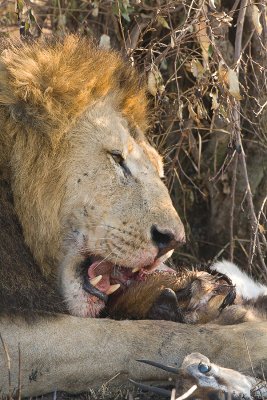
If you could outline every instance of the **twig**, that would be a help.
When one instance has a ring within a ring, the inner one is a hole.
[[[233,6],[232,7],[230,12],[229,15],[233,15],[237,8],[239,4],[240,0],[236,0]]]
[[[262,112],[267,105],[267,100],[262,104],[264,105],[260,106],[260,108],[258,112],[256,113],[255,114],[256,117],[258,117]]]
[[[243,336],[245,343],[247,352],[249,359],[249,363],[250,361],[251,368],[254,378],[256,378],[256,376],[255,371],[253,366],[252,361],[250,354],[250,349],[249,351],[248,345],[245,334],[243,334]]]
[[[236,178],[238,162],[238,154],[235,150],[234,159],[234,161],[232,177],[231,190],[231,199],[230,218],[230,261],[234,262],[233,261],[234,257],[234,243],[235,245],[234,238],[234,217],[235,203],[236,183]]]
[[[193,393],[194,393],[197,388],[197,385],[193,385],[190,389],[181,396],[175,399],[176,400],[182,400],[186,399]]]
[[[248,2],[248,0],[242,0],[241,3],[240,9],[237,22],[237,26],[235,42],[235,50],[234,59],[235,63],[237,62],[240,56],[241,52],[242,43],[242,39],[244,23],[245,16]]]
[[[225,243],[227,244],[222,248],[220,248],[220,250],[215,256],[212,260],[212,263],[215,263],[220,257],[222,255],[229,245],[229,243]]]
[[[259,6],[261,13],[261,21],[263,28],[263,44],[266,51],[267,41],[267,28],[266,13],[266,2],[259,2]]]
[[[230,260],[233,261],[234,255],[234,218],[235,204],[236,182],[236,178],[238,162],[239,157],[237,152],[235,152],[234,157],[234,161],[232,177],[231,199],[230,218]],[[234,62],[237,63],[240,57],[241,51],[242,37],[246,6],[247,6],[247,0],[242,0],[241,6],[241,10],[239,12],[238,18],[236,35],[235,42],[235,47]],[[240,138],[240,103],[236,100],[236,106],[233,111],[233,116],[234,124],[236,132],[237,143],[240,147],[241,136]],[[239,78],[239,65],[237,65],[237,74]],[[236,6],[239,4],[236,2]]]
[[[260,218],[263,213],[264,208],[267,201],[267,196],[266,196],[263,201],[261,207],[260,211],[259,211],[257,220],[256,231],[255,230],[252,246],[252,258],[251,262],[253,261],[253,257],[255,253],[256,248],[256,244],[258,246],[260,246],[258,234],[259,232],[259,226]],[[264,236],[264,234],[262,234],[262,237],[265,245],[266,247],[266,240]],[[266,271],[264,271],[264,272],[267,278],[267,276]],[[264,263],[264,260],[263,261]]]
[[[222,166],[220,168],[212,178],[209,178],[209,181],[212,182],[217,180],[220,175],[221,175],[228,169],[234,158],[234,152],[231,156],[227,154],[227,155],[224,160]],[[229,158],[230,156],[230,160]]]
[[[18,397],[17,395],[18,400],[21,400],[21,384],[22,380],[21,371],[21,352],[20,343],[18,343],[18,351],[19,363],[19,367],[18,384]]]
[[[244,179],[246,184],[247,200],[249,212],[250,219],[252,227],[252,235],[255,235],[256,239],[258,253],[259,257],[263,270],[267,273],[267,269],[262,252],[258,236],[257,234],[258,224],[253,202],[253,198],[250,184],[248,174],[246,162],[246,156],[244,150],[241,136],[240,117],[240,103],[238,100],[234,100],[235,102],[235,106],[233,112],[233,116],[235,127],[236,139],[236,143],[238,148],[240,152],[240,156]],[[241,55],[242,49],[242,41],[244,22],[247,7],[248,3],[248,0],[242,0],[238,17],[237,26],[236,36],[235,41],[235,49],[234,60],[236,64],[236,72],[239,77],[239,60]],[[255,251],[253,251],[253,241],[251,241],[250,251],[249,255],[248,266],[250,270],[252,263]],[[236,174],[236,171],[233,172]]]
[[[252,227],[252,234],[256,236],[257,248],[260,261],[265,274],[267,274],[267,269],[262,252],[260,244],[258,234],[257,236],[258,227],[257,218],[255,212],[252,193],[249,181],[245,156],[244,150],[242,144],[241,137],[240,137],[241,153],[241,161],[242,163],[244,176],[247,188],[247,199],[249,207],[250,216]],[[253,248],[253,241],[251,242],[250,251],[249,262],[248,267],[250,268],[251,267],[254,255]]]
[[[118,17],[119,24],[121,32],[122,38],[123,41],[126,54],[127,54],[127,46],[125,38],[124,29],[123,25],[122,24],[121,15],[121,11],[120,6],[118,0],[117,0],[118,14],[119,14]]]
[[[142,34],[143,29],[147,27],[149,23],[150,22],[140,22],[139,24],[137,20],[136,23],[136,24],[129,33],[126,42],[126,50],[127,54],[129,54],[136,49],[138,42],[140,39],[140,37]]]
[[[174,389],[173,388],[171,392],[171,396],[170,400],[175,400],[176,392],[175,388]]]
[[[0,332],[0,337],[2,345],[6,359],[7,366],[8,372],[8,391],[9,389],[8,399],[10,400],[12,399],[11,380],[11,360],[9,354],[8,349],[4,341],[1,333]]]

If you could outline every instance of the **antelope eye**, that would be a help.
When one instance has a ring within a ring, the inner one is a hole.
[[[204,374],[208,373],[211,369],[211,366],[204,363],[200,362],[198,366],[198,370],[202,373]]]
[[[123,156],[119,150],[114,150],[110,152],[110,154],[114,161],[121,166],[123,166],[123,164],[125,160]]]

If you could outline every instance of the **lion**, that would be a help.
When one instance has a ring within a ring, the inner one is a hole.
[[[172,363],[180,362],[187,352],[192,352],[191,335],[196,336],[197,328],[161,321],[116,321],[96,318],[105,306],[108,297],[128,279],[156,270],[185,239],[184,227],[173,206],[166,187],[162,181],[163,171],[162,159],[145,137],[149,119],[145,85],[140,81],[138,73],[114,51],[99,50],[90,40],[70,35],[63,38],[26,42],[12,42],[4,39],[0,45],[0,169],[1,173],[0,294],[1,320],[0,387],[1,395],[10,395],[18,390],[21,396],[34,396],[57,390],[65,390],[73,393],[100,386],[107,381],[117,384],[125,383],[128,378],[150,380],[166,377],[165,373],[137,366],[134,359],[144,357]],[[240,341],[234,338],[228,346],[223,346],[229,331],[215,331],[207,334],[217,343],[221,343],[223,351],[216,351],[215,361],[224,364],[229,360],[229,354],[240,354]],[[264,327],[253,325],[253,338],[258,331],[258,340],[252,351],[260,366],[264,345]],[[204,354],[209,353],[210,343],[203,334],[200,338],[197,348]],[[246,369],[246,363],[239,358],[229,365]],[[246,332],[248,340],[252,328],[248,325]],[[244,327],[236,329],[243,333]]]
[[[112,267],[116,265],[128,272],[134,268],[153,269],[168,252],[184,241],[184,229],[162,181],[163,171],[161,159],[145,139],[147,101],[134,70],[126,66],[116,53],[108,53],[88,45],[85,40],[68,37],[64,41],[43,45],[13,45],[2,52],[1,67],[1,120],[5,122],[2,127],[3,155],[11,158],[12,169],[11,186],[15,210],[22,228],[25,241],[45,276],[57,275],[60,283],[61,292],[71,314],[84,317],[96,317],[103,308],[107,295],[119,285]]]

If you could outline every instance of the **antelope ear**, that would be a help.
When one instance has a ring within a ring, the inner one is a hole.
[[[175,321],[176,322],[184,322],[182,311],[179,307],[176,295],[173,290],[169,288],[164,288],[150,309],[147,317],[150,319]]]

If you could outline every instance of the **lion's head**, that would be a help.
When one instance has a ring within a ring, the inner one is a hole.
[[[163,171],[161,158],[144,137],[147,122],[145,89],[140,87],[136,73],[115,53],[97,49],[85,39],[70,36],[59,42],[7,45],[2,51],[0,62],[0,117],[2,126],[1,139],[1,167],[8,164],[16,211],[21,222],[26,241],[45,274],[54,274],[59,277],[60,286],[72,314],[83,316],[96,316],[103,307],[107,295],[134,277],[138,278],[140,271],[155,269],[173,248],[184,241],[184,229],[162,181]]]

